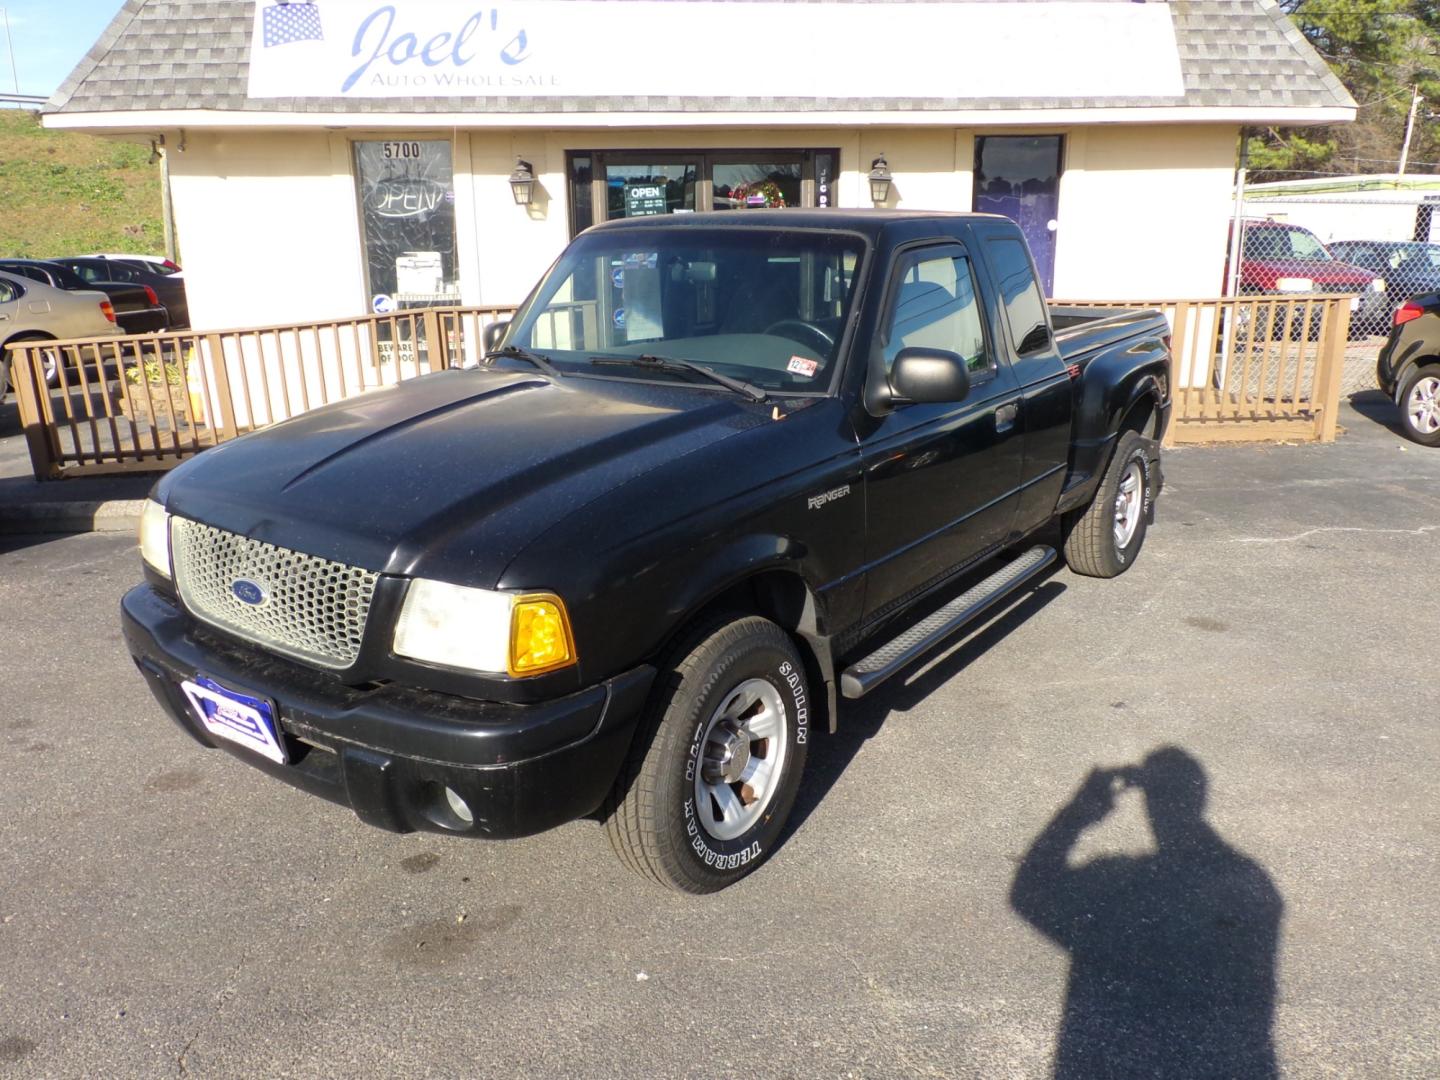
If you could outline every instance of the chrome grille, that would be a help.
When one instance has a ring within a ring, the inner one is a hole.
[[[378,575],[373,572],[272,545],[184,518],[174,517],[171,535],[176,585],[184,605],[199,619],[269,650],[321,666],[335,669],[350,667],[358,656]],[[259,603],[244,603],[236,593],[237,582],[242,586]]]

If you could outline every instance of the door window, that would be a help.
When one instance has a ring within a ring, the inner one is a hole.
[[[456,253],[455,197],[451,143],[443,140],[387,140],[356,142],[355,153],[370,306],[377,311],[458,303],[460,294]]]
[[[713,194],[713,208],[717,210],[796,207],[802,206],[802,163],[797,159],[791,162],[778,162],[737,164],[723,163],[714,165],[712,176]]]
[[[1045,306],[1028,256],[1021,242],[1013,239],[997,239],[986,242],[1005,306],[1006,317],[1016,353],[1022,355],[1050,347],[1049,327]]]
[[[607,219],[653,216],[697,210],[698,161],[670,164],[655,163],[611,164],[605,167]]]
[[[884,355],[887,373],[902,348],[921,347],[952,352],[964,358],[973,378],[991,373],[994,366],[985,346],[984,332],[970,262],[964,251],[948,247],[912,253],[904,258],[889,320]]]
[[[1009,217],[1019,225],[1034,256],[1045,294],[1052,293],[1063,142],[1058,136],[985,136],[976,138],[973,210]]]

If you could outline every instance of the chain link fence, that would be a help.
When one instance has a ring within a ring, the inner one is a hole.
[[[1397,180],[1393,178],[1359,177],[1257,185],[1248,189],[1236,217],[1241,231],[1238,245],[1232,240],[1226,292],[1239,297],[1276,294],[1349,295],[1351,320],[1340,387],[1343,396],[1374,388],[1376,357],[1391,328],[1395,311],[1413,296],[1440,290],[1440,178]],[[1273,337],[1310,335],[1314,329],[1295,326],[1293,314],[1286,324],[1268,328]]]

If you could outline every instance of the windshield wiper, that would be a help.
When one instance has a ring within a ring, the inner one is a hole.
[[[589,361],[595,365],[648,367],[655,370],[694,373],[758,402],[766,400],[767,395],[764,390],[747,382],[720,373],[689,359],[664,357],[650,354],[642,354],[637,356],[590,356]]]
[[[509,344],[500,349],[485,353],[486,362],[497,357],[512,358],[528,361],[540,370],[551,377],[558,378],[562,377],[562,373],[552,362],[548,357],[513,344]]]

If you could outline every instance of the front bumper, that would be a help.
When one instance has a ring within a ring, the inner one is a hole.
[[[127,644],[148,685],[171,719],[202,745],[225,749],[255,767],[298,788],[349,807],[366,823],[393,831],[429,830],[499,838],[529,835],[591,813],[599,807],[619,773],[654,678],[654,668],[642,666],[574,694],[533,705],[482,702],[391,684],[368,688],[348,688],[330,676],[215,636],[147,584],[132,589],[122,600],[122,625]],[[290,763],[276,764],[224,739],[213,738],[193,712],[179,684],[202,674],[229,688],[271,700]],[[474,821],[466,823],[448,807],[445,788],[457,793],[469,807]]]

